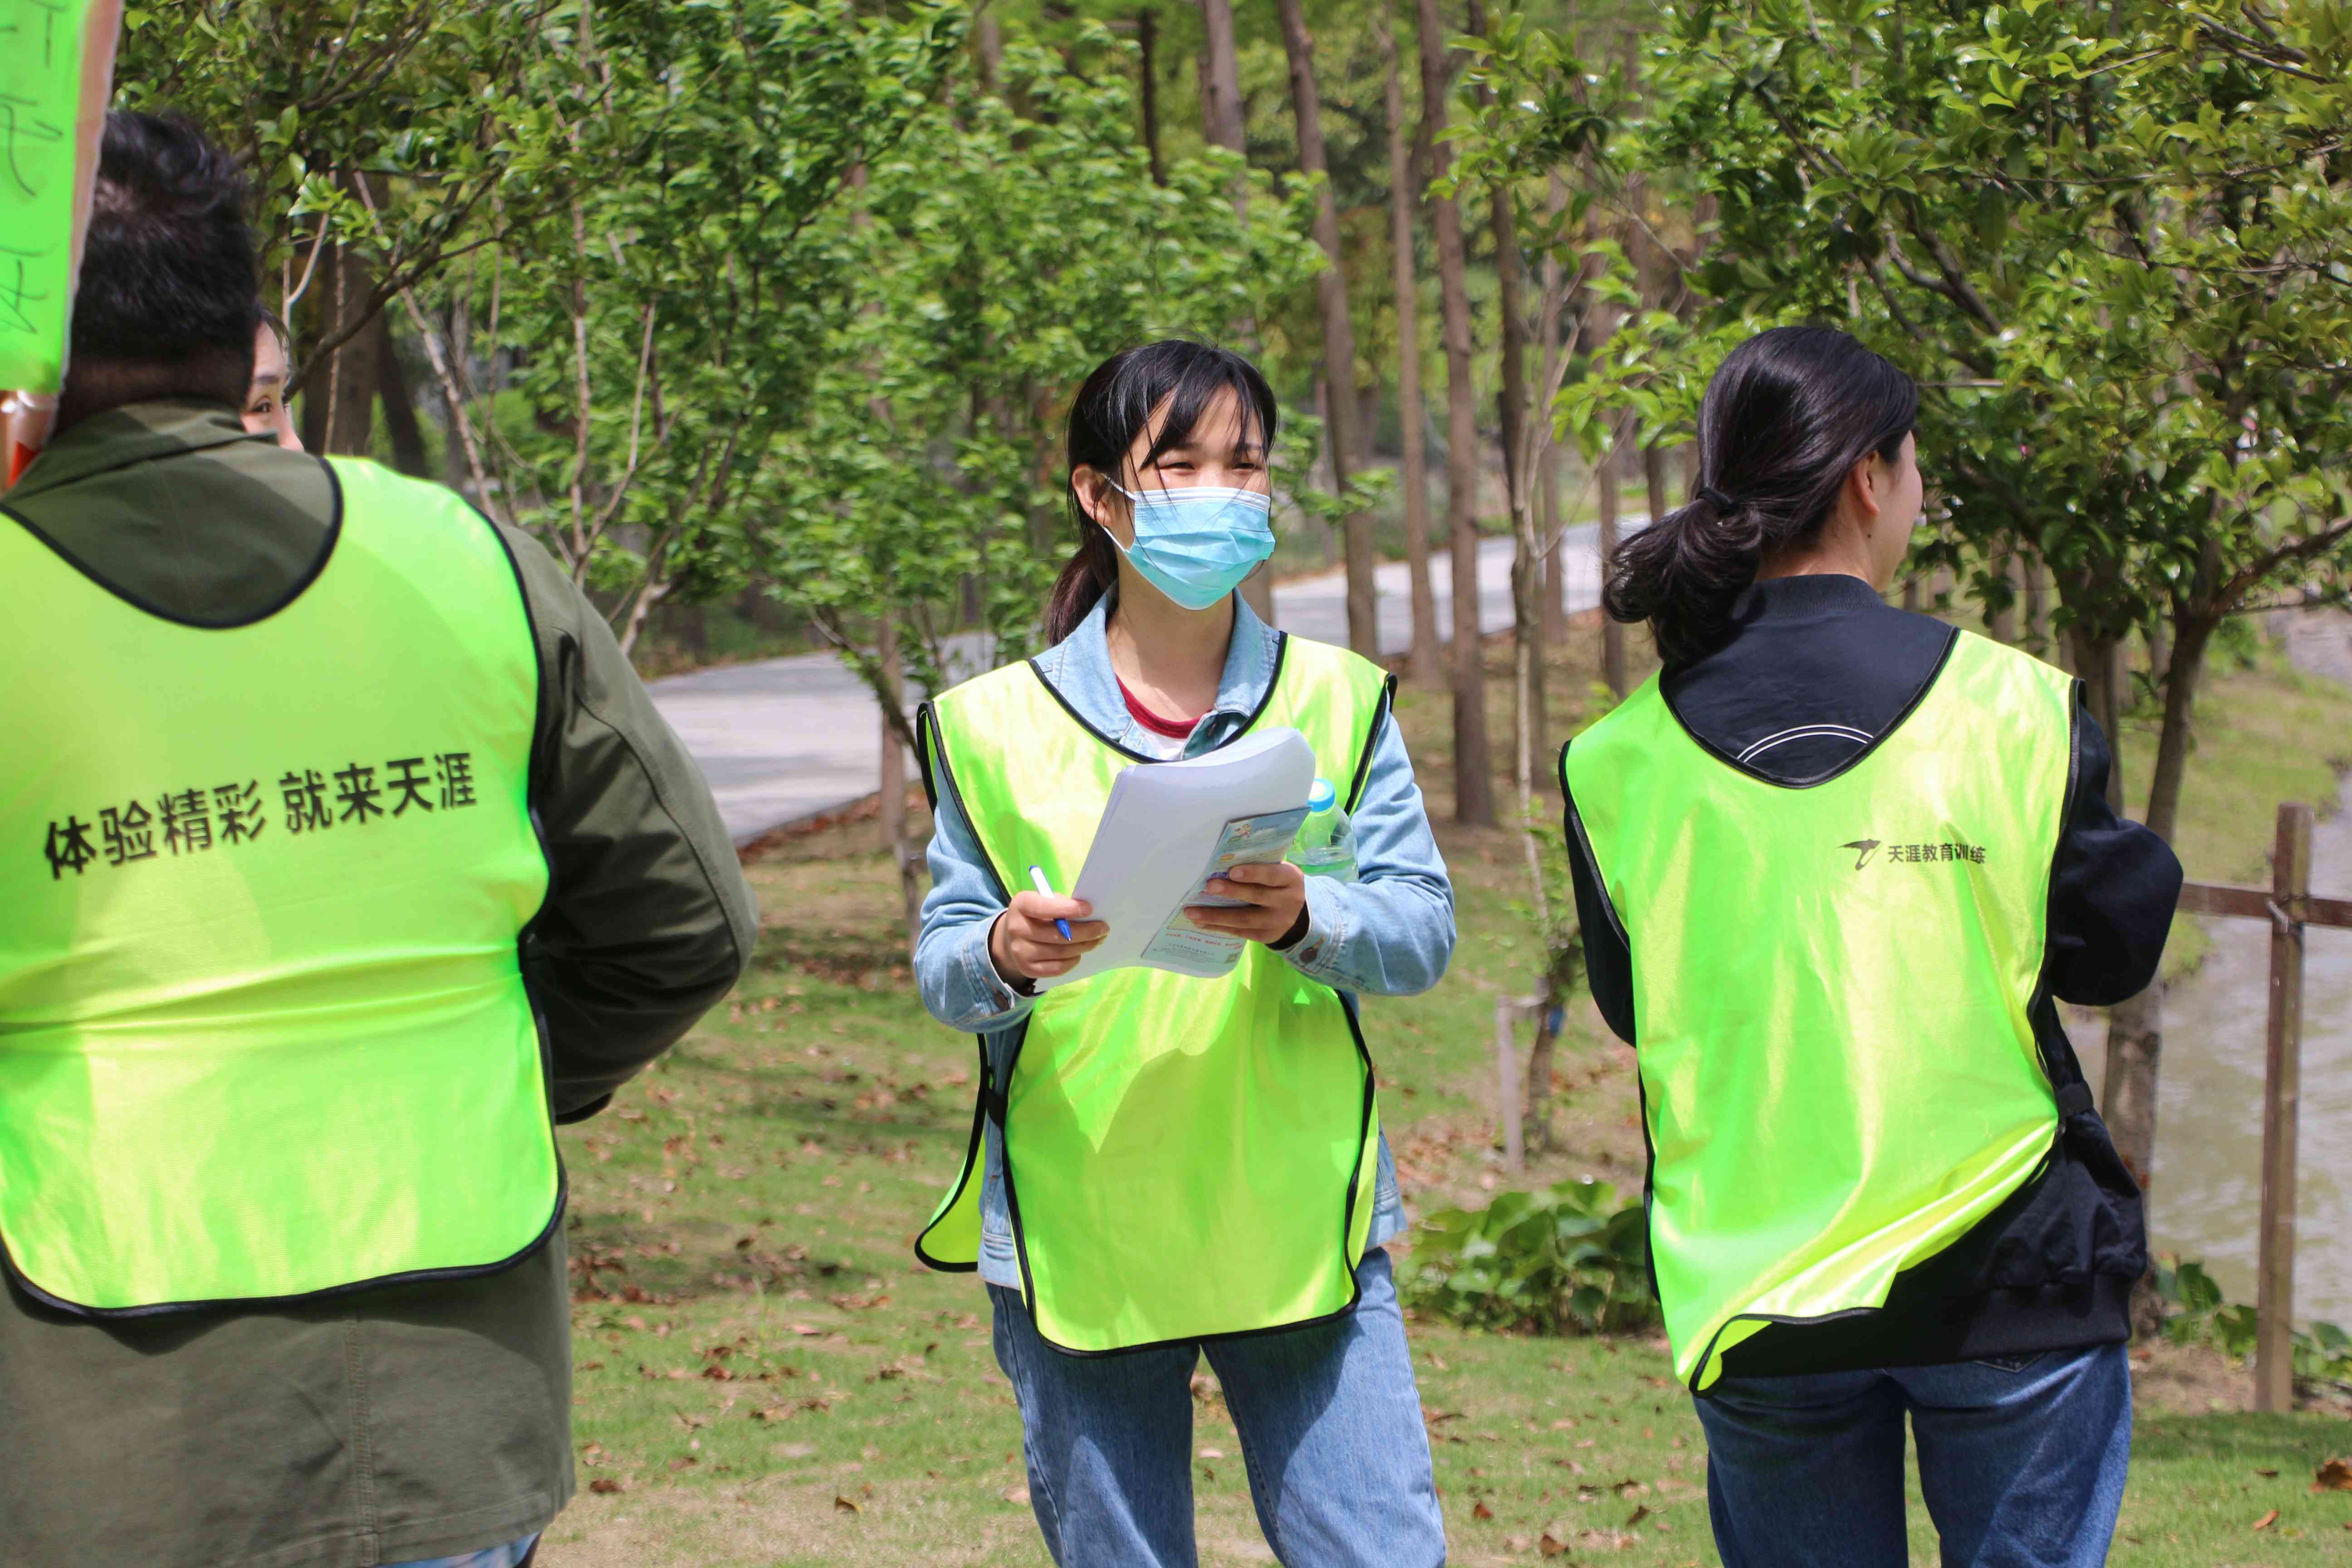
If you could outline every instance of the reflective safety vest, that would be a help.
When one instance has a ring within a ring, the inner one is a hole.
[[[971,1142],[955,1184],[917,1242],[918,1256],[935,1269],[975,1268],[981,1231],[977,1184],[984,1120],[1002,1118],[1004,1179],[1025,1300],[1045,1340],[1064,1351],[1097,1352],[1302,1324],[1349,1311],[1373,1205],[1378,1125],[1372,1069],[1349,1003],[1260,943],[1248,943],[1235,971],[1212,980],[1133,966],[1046,989],[1024,1022],[1003,1084],[993,1081],[984,1044]],[[941,694],[919,715],[927,788],[952,799],[972,826],[1003,900],[1038,865],[1055,888],[1074,886],[1116,777],[1128,765],[1157,760],[1120,749],[1067,710],[1032,663],[1006,666]],[[1343,649],[1284,636],[1267,699],[1245,728],[1296,727],[1314,749],[1318,774],[1351,784],[1345,804],[1353,807],[1392,686],[1378,667]]]
[[[22,521],[0,512],[0,574],[11,603],[0,624],[0,1243],[12,1275],[37,1300],[86,1316],[140,1315],[229,1302],[283,1301],[395,1281],[497,1271],[536,1248],[557,1222],[562,1196],[539,1031],[519,968],[519,942],[549,882],[527,797],[541,673],[518,569],[495,529],[452,494],[362,462],[332,462],[341,515],[311,577],[270,613],[234,626],[180,622],[101,586]]]
[[[1915,710],[1832,776],[1796,788],[1764,779],[1693,737],[1654,678],[1562,752],[1561,766],[1605,893],[1632,955],[1639,1071],[1650,1156],[1651,1254],[1677,1373],[1696,1393],[1716,1381],[1725,1352],[1773,1323],[1806,1323],[1882,1305],[1897,1273],[1938,1254],[2040,1173],[2053,1153],[2060,1116],[2030,1018],[2042,971],[2051,868],[2074,788],[2072,678],[2004,645],[1961,632]]]

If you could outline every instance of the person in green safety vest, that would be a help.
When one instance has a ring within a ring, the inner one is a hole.
[[[241,425],[262,318],[246,184],[232,156],[184,122],[119,112],[105,130],[56,437],[0,501],[0,1567],[334,1568],[355,1563],[515,1568],[572,1493],[569,1297],[555,1123],[592,1117],[731,987],[750,952],[757,919],[709,792],[590,603],[529,536],[495,526],[453,492],[355,458],[310,457]]]
[[[1566,831],[1593,997],[1613,1031],[1638,1049],[1653,1269],[1675,1362],[1707,1431],[1712,1523],[1727,1568],[1905,1564],[1904,1416],[1917,1436],[1922,1489],[1949,1564],[2101,1563],[2122,1495],[2130,1434],[2129,1298],[2147,1265],[2139,1190],[2114,1151],[2057,1013],[2058,1000],[2110,1005],[2147,984],[2159,960],[2182,876],[2170,849],[2107,803],[2108,751],[2072,678],[2021,649],[1885,604],[1922,506],[1912,382],[1845,332],[1782,327],[1727,355],[1704,397],[1692,501],[1632,533],[1607,564],[1606,612],[1653,628],[1664,668],[1561,752]]]
[[[1290,1568],[1431,1568],[1445,1552],[1430,1457],[1385,1242],[1405,1223],[1357,1013],[1358,994],[1416,993],[1438,982],[1454,942],[1452,894],[1391,709],[1391,680],[1367,658],[1271,629],[1235,591],[1273,551],[1266,460],[1277,411],[1265,379],[1241,355],[1201,342],[1169,340],[1115,355],[1085,382],[1069,414],[1068,501],[1079,541],[1045,614],[1048,650],[940,693],[918,717],[935,825],[916,971],[928,1007],[940,1021],[980,1037],[978,1100],[965,1166],[916,1246],[931,1268],[977,1271],[991,1289],[996,1354],[1021,1405],[1033,1507],[1049,1551],[1062,1568],[1173,1568],[1195,1561],[1192,1497],[1193,1375],[1204,1353],[1221,1382],[1265,1535]],[[1197,756],[1278,725],[1304,734],[1354,835],[1355,879],[1253,865],[1212,886],[1243,906],[1189,911],[1198,927],[1244,940],[1237,967],[1220,980],[1121,967],[1045,989],[1106,935],[1070,890],[1115,778],[1127,766]],[[1031,867],[1062,896],[1034,890]]]

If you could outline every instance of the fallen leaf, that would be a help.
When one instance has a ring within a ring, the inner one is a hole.
[[[1570,1548],[1547,1531],[1540,1536],[1538,1544],[1541,1555],[1546,1558],[1559,1557],[1567,1553]]]
[[[672,1458],[668,1463],[668,1469],[675,1473],[698,1463],[698,1458],[690,1455]]]
[[[2280,1518],[2280,1510],[2273,1509],[2266,1513],[2252,1525],[2252,1530],[2257,1531],[2268,1529]]]
[[[1199,1458],[1205,1459],[1220,1459],[1225,1457],[1223,1450],[1217,1448],[1205,1447],[1199,1449]]]
[[[824,1331],[818,1328],[800,1323],[793,1323],[788,1326],[791,1331],[798,1336],[812,1337],[820,1335]]]
[[[2281,1473],[2275,1468],[2257,1468],[2252,1472],[2257,1476],[2263,1479],[2274,1479]]]
[[[1005,1489],[1002,1494],[1005,1501],[1019,1505],[1028,1505],[1031,1500],[1029,1489],[1024,1485],[1015,1485]]]
[[[844,1495],[837,1494],[834,1501],[835,1510],[854,1514],[862,1513],[862,1506],[856,1501]]]
[[[1630,1531],[1637,1526],[1651,1515],[1645,1505],[1638,1505],[1633,1513],[1628,1518],[1623,1528]]]
[[[617,1479],[609,1477],[599,1477],[590,1482],[590,1490],[594,1493],[603,1494],[614,1494],[624,1490],[624,1483]]]
[[[2319,1467],[2311,1490],[2315,1492],[2328,1490],[2352,1491],[2352,1458],[2339,1457],[2328,1460]]]
[[[1493,1510],[1481,1500],[1474,1504],[1473,1518],[1483,1521],[1490,1520],[1495,1517]]]

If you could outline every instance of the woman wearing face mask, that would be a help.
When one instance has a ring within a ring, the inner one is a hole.
[[[943,693],[920,717],[936,827],[916,966],[927,1005],[940,1021],[981,1037],[980,1100],[967,1166],[917,1246],[929,1266],[979,1271],[992,1298],[996,1354],[1022,1408],[1032,1503],[1050,1552],[1064,1568],[1169,1568],[1193,1563],[1191,1377],[1205,1353],[1235,1423],[1262,1528],[1287,1568],[1422,1568],[1444,1561],[1444,1536],[1417,1394],[1383,1243],[1405,1223],[1355,1017],[1356,995],[1421,992],[1441,978],[1454,940],[1451,893],[1378,668],[1346,651],[1286,636],[1261,622],[1234,591],[1272,552],[1266,457],[1277,414],[1267,383],[1241,355],[1195,342],[1171,340],[1123,352],[1088,377],[1069,415],[1068,500],[1079,540],[1046,610],[1047,651]],[[1358,881],[1306,876],[1290,863],[1240,868],[1212,889],[1247,906],[1190,911],[1197,925],[1248,940],[1239,968],[1221,981],[1125,968],[1039,993],[1106,935],[1084,903],[1029,889],[1031,863],[1077,866],[1120,768],[1202,754],[1275,725],[1300,729],[1355,824]]]
[[[1921,1487],[1948,1563],[2088,1568],[2105,1560],[2129,1451],[2128,1296],[2147,1264],[2138,1191],[2110,1145],[2054,1004],[2120,1002],[2153,978],[2182,879],[2169,848],[2106,805],[2107,748],[2070,677],[2019,650],[1885,604],[1921,506],[1911,381],[1844,332],[1791,327],[1765,332],[1727,355],[1703,400],[1696,500],[1627,540],[1609,564],[1607,612],[1653,626],[1665,668],[1562,752],[1569,847],[1593,998],[1614,1032],[1637,1047],[1648,1145],[1652,1257],[1677,1373],[1700,1398],[1715,1534],[1727,1568],[1897,1568],[1910,1561],[1904,1514],[1905,1417],[1917,1439]]]

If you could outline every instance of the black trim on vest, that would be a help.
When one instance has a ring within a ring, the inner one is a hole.
[[[1124,1355],[1180,1345],[1218,1343],[1299,1330],[1338,1321],[1352,1313],[1360,1302],[1361,1288],[1355,1276],[1362,1259],[1349,1256],[1365,1152],[1370,1147],[1377,1093],[1377,1074],[1349,995],[1321,981],[1310,981],[1330,990],[1340,1004],[1359,1059],[1362,1080],[1358,1147],[1340,1217],[1341,1262],[1350,1284],[1348,1301],[1331,1313],[1283,1324],[1093,1351],[1060,1345],[1038,1329],[1039,1341],[1059,1354],[1087,1359]],[[1022,1282],[1022,1302],[1035,1326],[1035,1294],[1010,1147],[1008,1106],[1010,1087],[1026,1040],[1028,1020],[1024,1016],[1011,1050],[1003,1089],[996,1088],[987,1068],[985,1039],[981,1039],[982,1068],[967,1173],[940,1212],[951,1207],[984,1156],[982,1129],[992,1109],[995,1111],[1007,1207]],[[1167,762],[1124,748],[1087,721],[1046,678],[1034,658],[1026,662],[1041,685],[1081,729],[1117,753],[1150,765]],[[932,733],[950,796],[969,825],[1001,897],[1007,897],[989,850],[955,786],[952,769],[934,717]],[[1250,731],[1274,700],[1284,668],[1289,634],[1278,632],[1276,657],[1264,696],[1234,735],[1213,751],[1234,743]],[[1381,721],[1391,710],[1397,678],[1389,675],[1362,742],[1350,802],[1360,792]],[[915,1247],[918,1259],[940,1271],[971,1272],[978,1266],[933,1262],[923,1251],[919,1234]]]
[[[1879,733],[1832,769],[1812,777],[1788,782],[1761,773],[1716,746],[1684,719],[1661,676],[1658,686],[1661,700],[1681,730],[1707,755],[1748,777],[1778,788],[1792,790],[1809,789],[1835,779],[1855,768],[1907,722],[1934,689],[1960,639],[1961,630],[1954,627],[1927,678],[1911,698]]]
[[[176,616],[143,599],[102,576],[27,518],[1,504],[0,515],[18,524],[63,562],[106,593],[146,615],[172,624],[202,630],[234,630],[260,624],[292,605],[318,581],[329,565],[341,539],[344,512],[344,493],[333,466],[322,458],[312,458],[325,471],[333,501],[327,533],[316,557],[282,595],[252,616],[231,619],[200,619]]]
[[[938,1211],[941,1218],[953,1209],[982,1169],[984,1125],[993,1108],[1001,1106],[1001,1097],[994,1094],[984,1037],[974,1036],[979,1056],[979,1069],[971,1128],[966,1155],[957,1185]],[[965,1273],[977,1271],[978,1262],[955,1262],[935,1258],[923,1245],[939,1221],[935,1219],[916,1235],[912,1247],[919,1263],[935,1271]]]
[[[1009,906],[1011,896],[1009,885],[998,869],[957,784],[952,764],[931,703],[927,700],[918,710],[919,726],[928,719],[934,745],[939,782],[944,784],[947,795],[971,831],[973,838],[1000,901]],[[928,797],[935,809],[939,797],[932,775],[931,759],[927,759],[922,770]]]
[[[557,1137],[551,1033],[533,977],[533,947],[539,928],[553,899],[557,871],[539,808],[541,791],[551,774],[552,752],[548,743],[551,687],[536,616],[521,564],[503,530],[482,510],[467,501],[467,508],[497,543],[509,566],[525,623],[534,675],[533,721],[526,769],[526,815],[545,870],[541,902],[519,929],[516,938],[518,973],[528,1002],[540,1050],[544,1100],[550,1114],[549,1137],[558,1176],[557,1197],[548,1233],[499,1268],[513,1268],[538,1247],[562,1221],[567,1201],[568,1173]]]
[[[1042,687],[1081,729],[1118,753],[1141,763],[1164,763],[1171,759],[1147,754],[1119,744],[1089,722],[1050,681],[1035,657],[1025,661]],[[1277,630],[1275,658],[1264,695],[1234,734],[1203,756],[1234,744],[1249,732],[1271,703],[1283,671],[1289,634]]]
[[[333,1286],[309,1292],[272,1297],[227,1298],[121,1308],[96,1308],[58,1298],[32,1282],[20,1269],[0,1237],[0,1263],[11,1282],[28,1297],[61,1313],[80,1319],[100,1321],[129,1321],[220,1310],[257,1311],[317,1304],[358,1293],[401,1286],[448,1282],[484,1278],[509,1270],[543,1247],[561,1225],[568,1203],[568,1175],[558,1155],[558,1190],[550,1220],[539,1235],[509,1258],[490,1263],[404,1271]]]
[[[920,777],[929,809],[936,813],[940,796],[937,781],[934,776],[930,752],[940,745],[936,715],[932,702],[928,699],[918,705],[914,724],[917,740],[916,752]],[[924,742],[927,731],[929,737],[928,744]]]
[[[1693,1394],[1724,1331],[1742,1321],[1770,1325],[1722,1354],[1725,1378],[1938,1363],[2121,1343],[2130,1339],[2129,1294],[2147,1265],[2140,1190],[2115,1151],[2054,1004],[2046,956],[2027,1009],[2060,1121],[2042,1166],[1990,1214],[1935,1254],[1898,1274],[1884,1304],[1809,1319],[1748,1314],[1727,1321],[1691,1374]],[[2068,772],[2050,859],[2053,868],[2081,784],[2081,681],[2070,691]]]
[[[534,675],[533,721],[527,762],[526,816],[548,873],[541,902],[517,932],[518,971],[530,1011],[542,1075],[542,1092],[550,1116],[547,1131],[558,1180],[551,1212],[541,1233],[514,1254],[492,1263],[404,1271],[287,1296],[221,1299],[100,1309],[61,1299],[36,1285],[17,1265],[0,1235],[0,1269],[30,1298],[63,1314],[93,1321],[129,1321],[221,1310],[257,1310],[301,1306],[379,1289],[485,1278],[512,1269],[544,1247],[561,1226],[568,1205],[568,1173],[555,1132],[551,1043],[546,1018],[531,982],[528,945],[552,897],[555,871],[535,801],[546,758],[548,682],[537,622],[520,563],[503,532],[487,515],[469,504],[467,509],[489,530],[509,567],[525,622]],[[289,606],[319,576],[341,533],[343,496],[339,482],[335,487],[336,512],[328,542],[315,569],[269,615]],[[177,620],[118,593],[125,602],[166,620]],[[266,614],[233,626],[256,625]],[[106,584],[85,570],[84,574],[103,587]],[[60,558],[77,565],[70,555],[58,550]],[[207,629],[231,629],[227,624]]]
[[[1359,763],[1342,809],[1352,814],[1358,806],[1368,780],[1370,765],[1376,742],[1383,722],[1391,715],[1398,678],[1391,672],[1384,679],[1381,695],[1360,747]]]
[[[1351,1167],[1341,1218],[1341,1264],[1349,1282],[1349,1300],[1328,1314],[1254,1329],[1182,1337],[1104,1350],[1084,1350],[1062,1345],[1047,1336],[1035,1321],[1035,1293],[1013,1169],[1009,1135],[1009,1117],[1000,1117],[998,1125],[1007,1205],[1023,1284],[1023,1309],[1028,1312],[1040,1342],[1057,1353],[1076,1359],[1103,1359],[1181,1346],[1218,1344],[1311,1328],[1337,1321],[1351,1314],[1360,1303],[1361,1286],[1355,1277],[1361,1257],[1351,1257],[1349,1245],[1365,1153],[1370,1146],[1377,1088],[1376,1072],[1354,1008],[1346,994],[1328,986],[1339,1000],[1362,1070],[1363,1083],[1357,1157]],[[1008,1072],[1008,1086],[1027,1032],[1024,1020],[1022,1037],[1016,1041]]]

